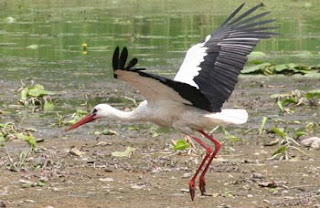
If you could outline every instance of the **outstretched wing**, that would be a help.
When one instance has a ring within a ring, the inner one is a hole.
[[[218,29],[211,34],[207,36],[203,42],[193,46],[189,49],[183,62],[174,80],[186,83],[197,88],[207,99],[210,103],[210,111],[215,112],[220,112],[223,104],[230,96],[238,80],[238,76],[247,60],[247,56],[258,43],[260,39],[269,38],[277,33],[268,31],[276,28],[264,25],[274,21],[274,19],[260,20],[271,12],[263,12],[254,16],[249,16],[264,4],[261,3],[235,18],[235,17],[245,4],[240,5],[225,21]]]
[[[114,72],[114,77],[124,81],[131,85],[140,91],[140,92],[146,99],[150,103],[159,103],[164,100],[169,103],[169,102],[173,102],[180,103],[188,105],[192,105],[199,108],[210,111],[210,103],[207,99],[197,88],[186,83],[184,83],[156,75],[150,73],[144,72],[145,68],[133,68],[138,62],[137,58],[132,58],[126,66],[126,62],[128,57],[128,51],[126,47],[124,47],[120,54],[119,46],[117,47],[114,52],[112,63]]]

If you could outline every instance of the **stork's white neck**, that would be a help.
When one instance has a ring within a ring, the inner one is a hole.
[[[100,104],[95,107],[98,109],[97,114],[97,118],[106,118],[111,120],[130,121],[128,122],[137,121],[141,121],[145,120],[145,116],[147,114],[142,111],[143,106],[139,105],[139,107],[132,111],[130,111],[128,112],[119,110],[107,104]]]

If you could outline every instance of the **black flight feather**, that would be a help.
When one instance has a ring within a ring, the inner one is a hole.
[[[224,103],[231,95],[236,83],[238,82],[238,76],[243,68],[248,56],[261,39],[265,39],[278,34],[268,31],[277,27],[264,26],[274,21],[274,19],[261,20],[261,18],[269,14],[271,12],[263,12],[256,15],[251,15],[264,4],[260,3],[236,17],[244,5],[245,4],[240,5],[224,22],[220,27],[216,30],[202,43],[204,48],[206,48],[206,54],[204,55],[203,60],[199,65],[201,69],[198,74],[193,79],[199,88],[199,89],[207,98],[210,102],[212,107],[211,112],[220,112]]]
[[[112,64],[114,72],[114,77],[117,78],[116,71],[121,70],[136,73],[140,76],[136,79],[143,79],[142,84],[145,80],[147,87],[149,79],[155,80],[177,92],[183,99],[187,101],[185,104],[194,106],[201,109],[211,112],[220,112],[223,104],[230,96],[238,80],[238,76],[243,68],[247,60],[247,56],[258,43],[262,39],[269,38],[277,33],[269,31],[278,27],[264,26],[274,21],[274,19],[260,20],[271,12],[265,12],[252,16],[251,15],[260,7],[264,4],[259,4],[236,17],[244,5],[243,3],[224,21],[222,25],[200,44],[206,49],[204,56],[202,51],[198,54],[204,57],[197,67],[197,74],[193,79],[191,84],[189,80],[184,80],[184,77],[180,77],[177,81],[142,71],[146,68],[133,68],[138,62],[137,58],[131,59],[126,66],[128,55],[128,50],[124,47],[120,55],[120,50],[117,46],[113,54]],[[184,67],[179,70],[185,70]],[[197,87],[192,84],[196,83]],[[167,99],[165,97],[160,99]]]
[[[128,51],[126,47],[123,48],[119,58],[119,47],[116,47],[113,57],[112,62],[114,73],[114,77],[117,78],[116,70],[120,70],[138,73],[141,77],[150,78],[156,80],[166,86],[172,89],[178,93],[182,98],[189,102],[194,106],[205,110],[209,111],[213,108],[210,103],[206,97],[196,88],[186,83],[174,81],[174,80],[150,73],[144,72],[145,68],[133,68],[138,62],[138,58],[134,58],[130,60],[127,66],[125,66],[126,61],[128,56]],[[188,105],[188,103],[183,103]]]
[[[145,70],[145,68],[132,68],[138,63],[138,59],[136,58],[131,59],[127,65],[128,66],[125,66],[128,56],[128,51],[126,47],[123,48],[119,58],[119,53],[120,51],[119,46],[117,46],[114,52],[113,56],[112,63],[114,74],[114,78],[117,78],[117,74],[115,72],[118,70],[132,71],[136,71]]]

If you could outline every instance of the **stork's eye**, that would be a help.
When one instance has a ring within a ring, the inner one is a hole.
[[[97,112],[97,109],[95,108],[94,108],[91,113],[94,114],[98,113]]]

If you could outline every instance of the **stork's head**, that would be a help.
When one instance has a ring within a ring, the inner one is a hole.
[[[106,104],[98,104],[92,109],[90,113],[80,120],[65,130],[68,131],[72,130],[82,125],[93,121],[100,118],[108,117],[108,115],[110,111],[111,106],[110,106]]]

